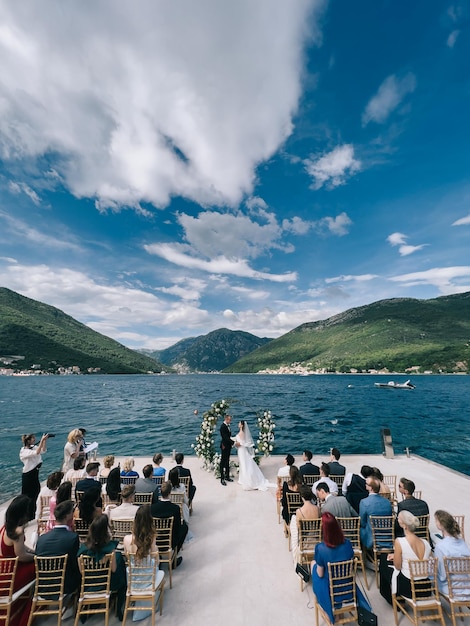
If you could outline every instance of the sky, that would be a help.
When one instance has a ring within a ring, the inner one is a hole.
[[[261,337],[277,337],[306,322],[321,320],[351,308],[390,298],[430,298],[470,291],[470,9],[467,1],[412,0],[236,0],[125,1],[121,0],[0,0],[0,285],[50,305],[131,348],[164,349],[180,340],[223,328],[246,331]]]

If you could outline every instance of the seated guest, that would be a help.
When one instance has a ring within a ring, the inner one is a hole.
[[[104,465],[103,469],[101,469],[100,473],[100,477],[103,478],[107,478],[114,464],[115,460],[115,459],[114,455],[106,455],[103,460],[103,465]]]
[[[295,463],[295,459],[291,454],[287,454],[284,460],[284,465],[278,470],[277,477],[280,478],[288,477],[289,476],[290,468]],[[279,484],[279,480],[278,480],[278,484]]]
[[[119,621],[122,621],[127,587],[126,570],[124,559],[122,554],[116,548],[118,544],[118,540],[112,540],[108,517],[103,514],[94,519],[90,526],[86,542],[79,547],[78,556],[82,554],[93,557],[95,561],[101,561],[105,555],[112,554],[111,569],[111,591],[117,591],[117,616]]]
[[[354,509],[359,513],[359,504],[362,499],[368,497],[368,492],[366,486],[366,480],[368,476],[371,476],[372,472],[372,468],[367,465],[363,465],[361,468],[360,474],[354,474],[351,472],[346,474],[342,487],[342,492],[343,494]]]
[[[124,520],[134,519],[138,508],[134,503],[135,485],[131,484],[132,485],[125,485],[122,489],[121,493],[122,503],[117,507],[109,509],[109,516],[111,520]]]
[[[425,515],[429,514],[429,507],[425,501],[414,497],[415,483],[409,479],[401,478],[399,482],[399,491],[402,495],[404,499],[398,503],[397,508],[398,513],[403,510],[409,511],[416,516]],[[399,525],[397,520],[395,527],[395,536],[403,536],[403,530]]]
[[[41,535],[38,539],[36,547],[36,555],[41,556],[59,556],[67,553],[68,557],[66,568],[64,590],[66,594],[70,594],[76,591],[80,584],[81,577],[78,565],[77,555],[80,545],[78,534],[70,531],[70,527],[73,522],[73,517],[74,505],[71,499],[58,503],[55,509],[55,526],[51,531]]]
[[[359,516],[344,496],[335,495],[330,493],[328,484],[324,482],[320,482],[317,486],[316,492],[318,499],[322,502],[321,509],[322,513],[329,512],[336,517],[343,517],[346,518],[355,517]]]
[[[404,532],[404,536],[395,539],[393,554],[381,555],[380,570],[380,594],[392,605],[392,595],[396,594],[410,598],[412,594],[411,590],[410,571],[409,561],[419,559],[428,559],[431,554],[431,547],[427,540],[417,537],[414,531],[420,522],[413,514],[408,511],[401,511],[398,515],[398,521]],[[386,566],[388,562],[393,562],[394,570]],[[429,593],[424,592],[423,595],[429,595]]]
[[[287,497],[287,493],[294,493],[299,492],[300,487],[303,483],[301,475],[298,468],[294,465],[291,465],[289,472],[289,480],[283,483],[281,505],[282,503],[282,517],[287,525],[290,523],[290,515],[288,509]]]
[[[14,498],[10,503],[5,513],[5,521],[0,530],[0,559],[5,558],[13,558],[18,557],[18,561],[13,590],[16,591],[35,579],[34,550],[25,545],[25,527],[30,518],[30,512],[32,504],[31,499],[25,495],[21,495]],[[9,621],[9,626],[25,626],[28,622],[31,606],[31,598],[29,597],[24,603],[22,614]],[[18,606],[15,602],[14,607],[15,612]]]
[[[371,549],[373,546],[373,539],[372,530],[369,519],[371,515],[378,516],[392,516],[392,506],[389,500],[379,495],[380,485],[379,480],[371,476],[366,479],[366,487],[369,492],[368,497],[360,501],[359,509],[359,513],[361,520],[360,527],[361,543],[365,549]]]
[[[175,458],[176,466],[178,469],[180,477],[189,477],[189,492],[188,496],[190,506],[196,491],[196,487],[193,483],[190,470],[182,465],[184,461],[184,453],[176,453]]]
[[[447,596],[449,592],[444,563],[444,557],[470,557],[470,549],[461,536],[461,530],[458,524],[451,514],[442,510],[438,510],[434,513],[436,525],[443,537],[436,545],[434,549],[434,555],[438,560],[438,589]],[[462,583],[456,582],[455,587]],[[469,594],[467,589],[465,594]]]
[[[331,455],[329,463],[328,463],[330,471],[329,475],[340,476],[344,476],[346,472],[346,467],[339,463],[339,461],[341,454],[338,448],[331,448]]]
[[[74,519],[80,518],[88,524],[91,524],[94,519],[103,513],[102,509],[101,488],[99,484],[95,483],[95,487],[86,490],[78,504],[78,508],[74,511]]]
[[[379,468],[375,467],[372,467],[372,473],[371,475],[379,480],[380,484],[380,488],[379,493],[381,495],[390,495],[390,488],[384,482],[384,477],[382,473]]]
[[[303,450],[303,460],[306,462],[301,466],[300,466],[299,470],[302,476],[308,475],[319,476],[320,474],[320,468],[311,462],[313,456],[311,450]]]
[[[186,494],[186,489],[184,485],[180,483],[180,479],[179,474],[177,467],[173,467],[169,472],[168,478],[172,485],[171,493],[177,493],[184,494],[183,507],[182,506],[183,514],[183,518],[189,525],[189,500]]]
[[[312,563],[312,587],[318,603],[329,617],[331,624],[334,624],[332,601],[330,594],[328,571],[328,564],[338,562],[350,560],[354,558],[354,551],[351,542],[345,538],[342,529],[334,516],[330,512],[322,513],[322,529],[323,541],[315,546],[314,559]],[[356,588],[357,599],[358,605],[366,608],[370,611],[371,607],[361,592],[359,588]],[[343,601],[347,601],[348,597],[343,597]],[[351,596],[350,600],[352,600],[352,589]]]
[[[143,478],[138,478],[135,483],[135,493],[153,493],[153,501],[158,499],[158,493],[159,489],[155,483],[152,479],[153,471],[153,466],[150,464],[148,464],[143,467],[142,474],[143,472]]]
[[[156,453],[153,458],[153,462],[155,466],[153,470],[153,474],[156,478],[160,476],[164,477],[166,473],[166,469],[160,466],[163,460],[163,455],[160,453]]]
[[[300,561],[299,542],[299,536],[298,527],[300,519],[310,520],[319,518],[320,514],[318,506],[314,503],[315,497],[310,486],[303,483],[299,488],[299,492],[303,502],[302,506],[297,509],[295,515],[292,516],[290,523],[290,538],[292,554],[294,562],[294,567]]]
[[[174,519],[172,533],[172,547],[178,551],[180,551],[188,532],[188,525],[183,521],[181,519],[180,507],[176,504],[172,503],[169,498],[171,492],[172,486],[170,481],[165,481],[161,487],[161,496],[159,500],[151,505],[151,512],[153,517],[162,518],[173,517]],[[178,557],[177,562],[177,567],[182,561],[182,557]]]
[[[329,464],[322,462],[320,469],[320,479],[315,482],[312,487],[312,491],[316,492],[319,483],[322,482],[327,484],[329,488],[330,494],[338,494],[338,486],[336,482],[329,478],[330,472]]]
[[[49,474],[47,478],[46,485],[42,486],[39,493],[36,503],[36,516],[37,518],[41,511],[41,497],[51,497],[55,496],[57,490],[60,484],[64,474],[60,471]]]
[[[73,469],[69,469],[66,473],[63,478],[64,481],[70,481],[75,484],[81,479],[85,477],[85,468],[86,460],[84,456],[80,456],[73,460]]]
[[[97,475],[99,470],[100,462],[91,462],[87,464],[85,477],[77,481],[75,489],[75,496],[78,490],[84,492],[89,489],[93,489],[101,485],[97,479]]]
[[[114,503],[119,504],[120,494],[121,490],[120,471],[120,467],[118,466],[111,470],[107,478],[105,490],[111,502]]]
[[[124,460],[123,464],[123,468],[121,472],[121,477],[137,477],[140,475],[132,468],[134,468],[135,462],[133,457],[129,457]]]
[[[70,481],[66,481],[61,484],[57,490],[56,495],[51,497],[49,508],[49,519],[46,528],[47,532],[51,530],[56,526],[55,510],[58,504],[72,499],[72,484]],[[71,524],[68,530],[74,530],[73,515],[72,516]]]

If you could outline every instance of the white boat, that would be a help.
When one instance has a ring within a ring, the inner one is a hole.
[[[374,383],[374,386],[381,388],[402,389],[407,389],[411,390],[415,389],[415,385],[413,385],[410,381],[410,380],[405,381],[407,382],[402,383],[398,383],[394,381],[390,381],[387,383]]]

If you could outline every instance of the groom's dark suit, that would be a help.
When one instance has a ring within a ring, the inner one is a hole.
[[[233,445],[230,428],[224,421],[220,428],[220,433],[222,440],[220,445],[221,451],[220,472],[221,476],[221,480],[229,478],[230,474],[229,468],[230,458],[231,449]]]

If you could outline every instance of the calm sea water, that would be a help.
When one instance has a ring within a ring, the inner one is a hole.
[[[470,412],[468,404],[470,384],[470,376],[421,376],[413,378],[417,388],[413,391],[374,388],[374,381],[386,382],[388,378],[367,375],[283,376],[253,375],[170,375],[166,376],[138,376],[0,377],[0,502],[19,492],[22,466],[18,457],[22,433],[54,432],[57,438],[51,439],[41,472],[41,479],[61,465],[67,433],[76,426],[88,429],[87,441],[99,441],[99,454],[153,455],[157,451],[168,453],[175,448],[191,455],[191,445],[199,432],[202,414],[214,401],[230,398],[236,400],[230,408],[235,419],[247,419],[256,437],[255,414],[258,409],[270,408],[276,418],[275,454],[298,454],[306,447],[327,458],[330,447],[335,446],[345,453],[380,453],[382,449],[380,433],[382,427],[391,429],[395,453],[402,453],[407,446],[414,452],[470,475]],[[405,380],[405,376],[394,376],[393,380]]]

